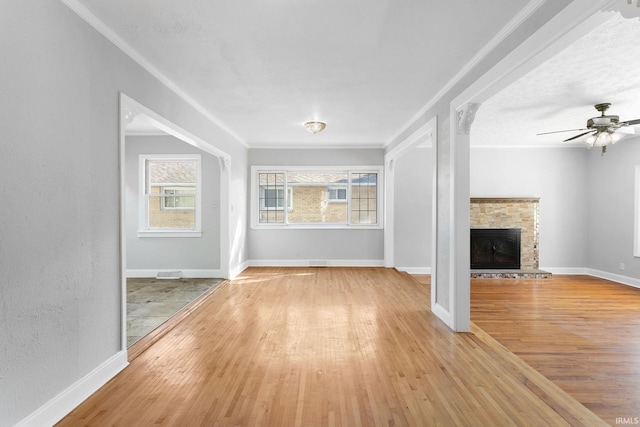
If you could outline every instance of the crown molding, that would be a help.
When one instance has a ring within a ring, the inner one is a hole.
[[[139,65],[172,91],[179,97],[214,124],[232,137],[246,148],[249,148],[245,141],[231,129],[222,122],[153,65],[141,54],[119,36],[109,27],[94,14],[77,0],[59,0],[65,5],[74,12],[119,49]]]

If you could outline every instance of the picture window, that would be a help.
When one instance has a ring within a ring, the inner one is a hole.
[[[252,226],[264,226],[325,227],[330,226],[341,227],[381,227],[380,215],[381,207],[380,189],[378,185],[382,171],[381,167],[353,168],[346,170],[338,168],[320,168],[290,167],[279,170],[267,170],[261,167],[253,166],[252,171],[253,204]]]

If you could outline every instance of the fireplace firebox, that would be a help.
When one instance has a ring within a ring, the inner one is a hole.
[[[521,228],[506,228],[504,229],[471,229],[471,239],[470,244],[471,260],[470,265],[471,269],[521,269],[520,252],[520,248]]]

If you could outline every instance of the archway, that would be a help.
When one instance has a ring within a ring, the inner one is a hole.
[[[210,224],[209,233],[216,236],[215,243],[210,242],[205,244],[218,245],[211,252],[217,254],[218,259],[211,263],[212,268],[207,268],[204,273],[195,270],[190,273],[192,277],[203,277],[202,273],[212,277],[229,278],[229,207],[230,181],[229,177],[230,163],[230,157],[225,153],[210,143],[199,138],[124,94],[120,94],[120,222],[121,268],[121,308],[122,312],[121,337],[122,350],[127,349],[127,290],[128,264],[127,237],[131,230],[127,231],[127,212],[128,208],[127,195],[127,127],[135,116],[144,116],[146,123],[169,138],[181,144],[186,143],[193,152],[200,152],[209,159],[215,159],[215,169],[216,197],[211,203],[216,211],[218,222]]]

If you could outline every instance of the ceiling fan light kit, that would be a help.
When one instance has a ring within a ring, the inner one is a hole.
[[[594,108],[602,115],[588,119],[586,128],[582,129],[575,129],[542,133],[537,135],[541,135],[561,132],[576,131],[586,131],[564,140],[565,143],[579,138],[584,137],[582,141],[590,148],[595,146],[602,147],[602,154],[606,153],[606,149],[609,144],[614,144],[625,136],[616,132],[619,128],[640,124],[640,119],[633,120],[622,122],[619,121],[619,116],[615,115],[605,115],[605,113],[611,105],[610,103],[595,104]]]
[[[621,139],[623,136],[617,133],[601,132],[597,134],[593,134],[588,137],[584,139],[584,142],[591,147],[595,146],[598,147],[603,147],[609,144],[614,144]]]

